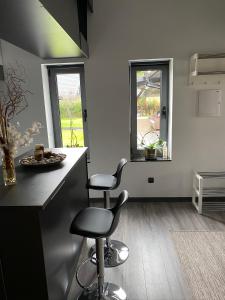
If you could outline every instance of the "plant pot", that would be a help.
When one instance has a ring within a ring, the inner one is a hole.
[[[3,177],[5,186],[13,185],[16,184],[16,173],[15,168],[14,157],[12,153],[7,149],[4,149],[2,152],[2,165]]]
[[[145,153],[144,151],[145,155],[145,160],[156,160],[157,155],[156,157],[156,151],[157,153],[156,149],[153,149],[145,148]]]

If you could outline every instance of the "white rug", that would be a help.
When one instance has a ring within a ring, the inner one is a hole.
[[[177,253],[189,287],[195,300],[225,300],[225,232],[199,231],[175,231],[171,232]]]

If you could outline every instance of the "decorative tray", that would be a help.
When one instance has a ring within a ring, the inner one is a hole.
[[[66,154],[58,153],[51,153],[48,157],[44,157],[43,159],[39,161],[35,159],[33,155],[24,157],[18,162],[23,166],[45,166],[56,165],[60,163],[66,158]]]

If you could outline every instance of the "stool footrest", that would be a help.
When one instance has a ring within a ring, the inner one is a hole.
[[[78,284],[82,289],[87,290],[91,289],[94,284],[95,279],[87,286],[83,285],[80,280],[79,277],[79,273],[82,267],[88,263],[88,262],[92,262],[92,258],[89,257],[89,258],[81,262],[76,271],[76,279]]]

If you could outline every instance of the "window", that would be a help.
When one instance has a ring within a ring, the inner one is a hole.
[[[84,70],[84,66],[82,65],[71,66],[63,65],[64,66],[48,67],[51,99],[51,103],[53,120],[55,145],[57,147],[79,147],[88,146],[87,121],[86,98],[85,93]]]
[[[170,82],[170,60],[164,61],[130,61],[130,77],[131,99],[131,159],[140,159],[144,157],[144,147],[159,140],[159,139],[167,143],[168,150],[168,155],[170,155],[169,146],[170,148],[170,119],[169,121],[170,111],[169,94],[170,88],[169,84]],[[156,159],[160,159],[163,153],[159,151]]]

